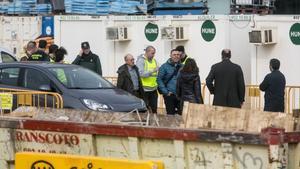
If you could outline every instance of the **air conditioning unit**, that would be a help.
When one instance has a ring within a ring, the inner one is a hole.
[[[161,30],[161,39],[166,40],[177,41],[181,41],[188,40],[187,37],[187,31],[186,27],[182,26],[170,26],[166,27],[163,27]]]
[[[275,28],[261,28],[259,29],[254,29],[250,32],[249,33],[249,42],[256,45],[265,45],[276,44],[277,42],[277,29]]]
[[[107,40],[120,41],[126,41],[130,40],[129,37],[128,31],[128,27],[123,26],[121,27],[110,27],[106,28],[106,38]]]

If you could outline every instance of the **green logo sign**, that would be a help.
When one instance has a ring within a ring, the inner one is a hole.
[[[145,27],[145,28],[144,32],[147,39],[151,42],[155,41],[157,39],[159,31],[158,26],[156,24],[148,23]]]
[[[212,41],[214,38],[216,34],[216,28],[214,24],[211,20],[206,20],[202,25],[201,30],[201,34],[204,40],[208,42]]]
[[[294,23],[290,29],[289,35],[291,40],[293,44],[298,45],[300,45],[300,23],[295,23],[295,25]]]

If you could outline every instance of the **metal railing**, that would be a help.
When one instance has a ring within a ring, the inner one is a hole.
[[[262,110],[263,108],[263,96],[260,91],[258,85],[246,85],[245,94],[245,101],[243,107],[244,108],[259,110]],[[214,96],[211,94],[210,93],[206,85],[206,84],[203,83],[202,86],[202,94],[204,102],[204,104],[207,104],[212,105]]]
[[[245,94],[245,101],[243,107],[244,108],[249,109],[260,110],[262,111],[264,107],[264,92],[260,91],[259,89],[259,85],[246,85]],[[286,86],[285,93],[285,112],[288,113],[293,113],[293,111],[299,110],[300,112],[300,86]],[[204,104],[207,104],[212,105],[213,99],[213,95],[211,95],[205,83],[201,84],[202,95],[204,102]],[[159,95],[158,102],[158,110],[164,111],[165,107],[164,102],[162,95]],[[104,78],[116,85],[117,81],[117,77],[106,77]]]
[[[246,85],[245,94],[245,101],[243,107],[244,108],[249,109],[258,110],[262,111],[264,108],[264,92],[259,89],[259,85]],[[298,110],[300,109],[300,86],[286,86],[285,91],[284,101],[285,105],[285,112],[288,113],[293,113],[293,111]],[[212,104],[213,97],[214,96],[210,94],[208,89],[205,84],[202,88],[202,93],[204,101],[204,104]]]
[[[0,100],[2,100],[1,95],[2,97],[6,95],[9,97],[6,99],[10,100],[8,104],[9,104],[8,108],[6,107],[5,109],[1,107],[1,111],[5,113],[9,113],[21,106],[30,106],[40,108],[42,107],[47,108],[55,108],[59,109],[63,108],[63,100],[61,95],[57,93],[51,92],[34,91],[28,90],[11,89],[7,88],[0,88]],[[1,104],[0,106],[2,106],[2,102]]]
[[[110,76],[106,77],[103,77],[114,85],[117,85],[117,77]]]
[[[287,97],[286,101],[287,99],[285,106],[286,112],[291,113],[293,113],[295,111],[299,111],[300,107],[300,86],[287,86],[285,91],[287,96],[286,99]]]

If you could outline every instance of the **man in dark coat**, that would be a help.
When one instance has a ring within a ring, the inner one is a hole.
[[[226,49],[222,50],[222,61],[216,64],[211,67],[211,71],[206,79],[206,84],[210,92],[210,93],[214,95],[213,105],[222,106],[241,108],[242,105],[244,101],[245,93],[245,86],[243,74],[242,70],[240,66],[231,62],[230,60],[231,56],[231,52],[229,49]]]
[[[100,57],[95,54],[91,52],[89,43],[87,42],[82,42],[81,45],[81,50],[79,54],[76,58],[72,63],[73,64],[79,65],[86,68],[91,70],[102,76],[102,72],[101,63],[99,58]]]
[[[117,87],[122,89],[142,99],[144,99],[144,92],[141,80],[138,69],[139,68],[135,65],[133,56],[131,54],[127,54],[124,58],[125,62],[126,63],[119,67],[117,73],[118,73],[117,86]]]
[[[39,50],[41,50],[46,53],[47,43],[47,41],[43,39],[41,39],[40,41],[39,39],[38,46]]]
[[[271,59],[270,61],[270,65],[269,65],[271,73],[267,74],[262,82],[259,87],[260,89],[261,90],[265,92],[265,97],[264,95],[265,100],[264,111],[280,112],[284,112],[284,103],[285,87],[286,83],[285,76],[279,71],[280,65],[280,61],[277,59]]]

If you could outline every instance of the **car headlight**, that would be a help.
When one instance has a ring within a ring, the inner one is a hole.
[[[101,103],[99,103],[93,100],[89,99],[82,99],[82,100],[85,105],[86,106],[90,109],[92,110],[99,111],[107,110],[111,110],[111,107],[108,105]]]

